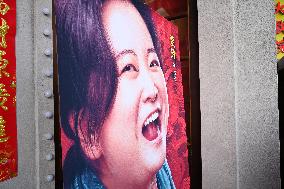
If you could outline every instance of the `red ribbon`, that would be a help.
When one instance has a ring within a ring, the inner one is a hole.
[[[16,0],[0,0],[0,181],[3,181],[13,177],[17,176],[17,141],[16,118],[16,69],[15,46],[16,22]]]

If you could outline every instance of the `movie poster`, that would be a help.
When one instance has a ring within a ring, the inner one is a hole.
[[[57,53],[60,114],[63,175],[64,188],[149,188],[167,189],[176,188],[190,188],[190,184],[187,143],[182,81],[178,34],[177,28],[171,23],[151,10],[144,4],[138,1],[98,0],[81,1],[73,0],[55,0],[56,18]]]

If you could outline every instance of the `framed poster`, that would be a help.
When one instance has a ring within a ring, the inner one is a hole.
[[[161,189],[178,188],[190,188],[187,142],[185,131],[185,114],[184,107],[180,57],[178,45],[177,28],[171,23],[151,10],[144,4],[138,1],[111,1],[94,0],[90,1],[64,0],[56,0],[55,4],[59,86],[60,117],[64,188],[157,188]]]

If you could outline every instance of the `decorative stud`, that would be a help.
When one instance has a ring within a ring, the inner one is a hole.
[[[51,119],[53,117],[53,113],[49,111],[48,111],[44,113],[44,116],[49,119]]]
[[[51,54],[51,49],[48,48],[44,50],[44,53],[46,56],[50,56]]]
[[[48,29],[44,29],[43,34],[46,36],[50,36],[51,34],[50,30]]]
[[[43,73],[46,77],[52,77],[53,75],[53,70],[51,69],[47,70],[44,70]]]
[[[54,179],[54,175],[50,174],[46,176],[46,180],[49,182],[53,181]]]
[[[48,90],[44,92],[44,96],[47,98],[51,98],[52,96],[52,91]]]
[[[51,154],[47,154],[45,158],[46,158],[47,161],[49,161],[53,160],[54,157],[53,154],[49,153]]]
[[[44,136],[45,139],[48,140],[52,140],[53,139],[53,135],[50,133],[46,133]]]
[[[48,8],[46,8],[46,7],[42,9],[43,14],[47,16],[47,14],[48,16],[50,12]]]

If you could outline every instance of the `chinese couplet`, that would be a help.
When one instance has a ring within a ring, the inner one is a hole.
[[[275,0],[275,7],[276,25],[276,36],[277,54],[277,59],[280,60],[284,55],[284,0]]]
[[[16,120],[16,69],[15,46],[16,20],[16,0],[0,0],[0,182],[16,176],[17,174],[17,143]]]

